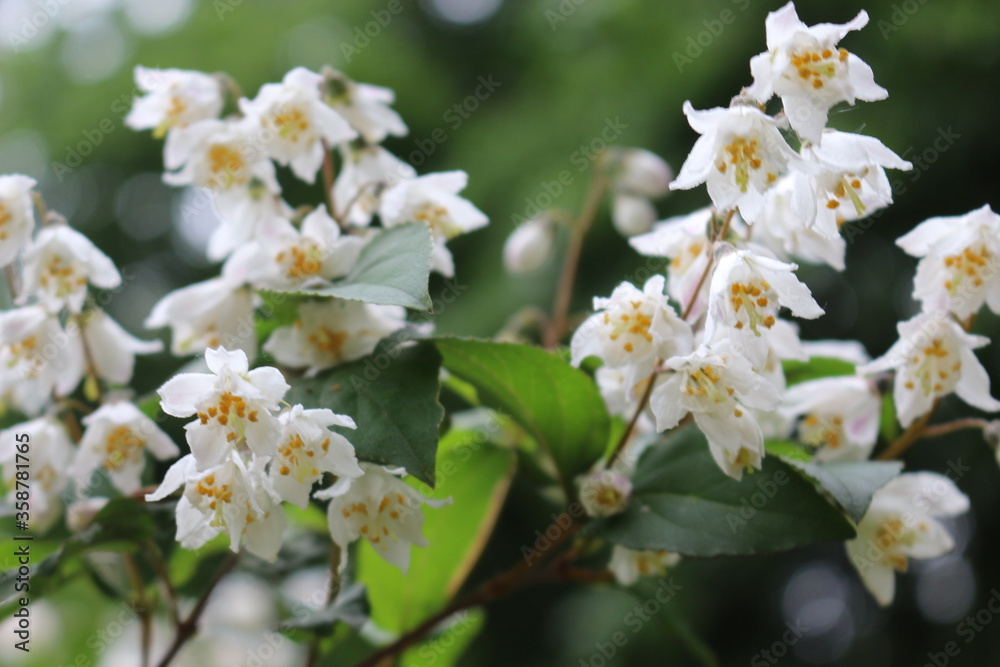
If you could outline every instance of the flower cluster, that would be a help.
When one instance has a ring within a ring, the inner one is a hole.
[[[125,123],[134,129],[151,129],[164,138],[165,182],[195,188],[212,202],[222,222],[209,241],[208,254],[212,260],[224,260],[220,276],[168,293],[154,308],[145,324],[152,328],[170,326],[174,355],[198,354],[208,346],[242,350],[252,359],[256,353],[255,308],[262,303],[259,291],[302,292],[325,287],[350,273],[364,247],[379,235],[376,219],[383,229],[414,222],[425,222],[434,241],[432,269],[453,276],[454,266],[446,241],[487,224],[487,217],[459,194],[467,185],[467,175],[462,170],[418,176],[414,169],[379,145],[387,136],[403,136],[408,128],[391,106],[395,96],[390,89],[355,82],[329,67],[318,73],[299,67],[288,72],[280,83],[264,84],[252,100],[242,96],[231,79],[192,71],[139,69],[135,73],[137,83],[147,94],[137,100]],[[379,339],[406,326],[404,309],[326,298],[305,305],[295,323],[277,328],[264,347],[281,364],[314,372],[370,354]],[[312,185],[323,170],[326,204],[293,208],[284,198],[276,175],[279,167],[287,167],[297,179]],[[223,117],[227,96],[235,98],[236,113]],[[335,179],[334,154],[339,160]]]
[[[796,261],[822,263],[842,272],[846,247],[841,228],[892,203],[886,170],[912,167],[875,138],[826,128],[830,108],[839,103],[886,98],[864,61],[838,45],[842,37],[868,23],[864,11],[848,24],[805,26],[790,3],[767,17],[767,51],[751,59],[752,83],[726,107],[698,111],[687,101],[683,112],[699,136],[670,189],[687,189],[706,184],[711,207],[657,223],[650,232],[631,236],[630,243],[641,254],[669,259],[667,276],[652,276],[641,289],[625,281],[606,299],[594,299],[595,313],[576,330],[571,343],[573,365],[595,356],[603,363],[595,375],[611,412],[633,420],[638,431],[663,433],[691,419],[706,437],[711,454],[721,470],[735,479],[762,466],[766,439],[796,438],[817,462],[868,459],[877,443],[881,413],[881,391],[866,375],[895,369],[893,390],[898,418],[904,428],[931,412],[941,398],[953,392],[977,409],[997,411],[1000,403],[989,395],[989,378],[973,352],[989,340],[967,333],[975,313],[985,303],[995,310],[1000,303],[996,266],[1000,220],[987,206],[961,217],[929,219],[898,241],[905,251],[920,258],[914,293],[923,311],[899,326],[900,340],[884,357],[871,361],[859,346],[824,344],[822,352],[799,340],[797,327],[782,317],[817,318],[825,312],[796,274]],[[925,534],[937,536],[934,548],[891,551],[863,575],[881,603],[891,599],[891,582],[878,567],[906,565],[904,555],[929,558],[951,547],[942,528],[927,519],[908,537],[896,536],[894,544],[920,544]],[[787,386],[782,360],[807,361],[812,356],[839,357],[857,367],[857,374],[821,378]],[[872,522],[890,521],[881,516],[896,487],[880,491],[861,527],[863,540]],[[777,95],[781,110],[769,114],[766,105]],[[617,552],[612,569],[620,568],[625,556]],[[948,514],[964,509],[955,501]]]

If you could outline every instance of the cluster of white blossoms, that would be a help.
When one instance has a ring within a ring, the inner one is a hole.
[[[897,242],[907,252],[920,258],[914,294],[923,312],[899,325],[900,341],[883,357],[871,362],[859,344],[803,344],[796,326],[781,317],[818,318],[824,311],[796,275],[797,261],[824,263],[842,272],[846,247],[841,228],[892,203],[886,168],[910,170],[911,166],[875,138],[826,128],[829,111],[837,103],[884,99],[887,91],[875,84],[871,68],[838,44],[849,31],[860,29],[868,20],[864,11],[846,25],[804,25],[791,2],[766,18],[768,51],[751,59],[752,83],[726,107],[699,111],[686,101],[683,112],[700,136],[670,187],[683,190],[706,184],[713,206],[657,223],[651,231],[629,239],[640,254],[670,259],[666,276],[652,276],[642,289],[623,281],[608,298],[594,299],[595,313],[576,330],[571,345],[574,366],[593,356],[604,362],[595,375],[611,412],[635,421],[637,431],[663,432],[691,419],[705,435],[718,468],[735,479],[762,466],[766,438],[796,438],[818,462],[868,459],[878,439],[882,397],[870,374],[895,369],[893,393],[899,421],[905,428],[932,411],[943,396],[953,393],[981,410],[997,411],[1000,403],[990,396],[989,378],[973,352],[989,340],[967,332],[973,316],[983,304],[1000,313],[1000,279],[996,270],[1000,241],[1000,218],[986,206],[965,216],[929,219]],[[894,539],[872,568],[861,570],[880,603],[892,598],[891,579],[885,580],[885,567],[905,568],[906,557],[933,557],[951,548],[944,530],[928,518]],[[781,360],[807,360],[812,356],[837,357],[857,366],[857,374],[822,378],[786,386]],[[895,486],[879,492],[851,550],[889,523]],[[926,475],[906,475],[893,484],[900,487],[924,482]],[[942,513],[959,513],[965,505],[954,499]],[[767,113],[767,105],[775,95],[781,99],[778,113]],[[613,570],[627,557],[617,552]],[[950,497],[965,498],[952,485]],[[640,447],[651,439],[637,438]]]
[[[89,291],[91,287],[114,291],[123,279],[112,261],[57,213],[45,210],[33,179],[22,175],[0,176],[0,264],[13,299],[13,307],[0,313],[0,405],[29,419],[0,433],[0,459],[10,500],[15,499],[17,474],[15,434],[27,434],[30,442],[45,443],[32,451],[29,497],[34,528],[45,530],[60,517],[64,504],[80,495],[77,491],[89,487],[93,473],[99,469],[122,494],[138,490],[147,452],[163,460],[177,455],[177,448],[156,424],[120,394],[102,396],[101,385],[114,389],[126,387],[132,378],[136,355],[161,351],[161,341],[143,341],[132,336],[100,308],[109,293]],[[62,418],[70,396],[82,386],[85,396],[102,403],[71,429]]]
[[[380,145],[387,136],[405,136],[408,127],[391,107],[395,95],[389,89],[355,82],[329,67],[318,73],[299,67],[288,72],[280,83],[264,84],[254,99],[242,97],[230,79],[194,71],[138,69],[135,80],[147,94],[137,100],[125,123],[135,129],[152,129],[156,137],[164,136],[165,182],[194,188],[210,199],[222,223],[209,240],[208,253],[212,260],[225,260],[219,276],[169,293],[155,306],[145,325],[152,328],[170,326],[174,355],[196,354],[208,347],[240,348],[252,359],[258,350],[253,314],[261,302],[258,291],[296,292],[321,288],[350,273],[364,247],[380,234],[375,222],[385,229],[411,222],[426,222],[433,238],[432,269],[450,278],[455,270],[446,241],[487,224],[487,217],[459,194],[468,184],[465,171],[421,175]],[[369,355],[378,340],[406,325],[404,309],[326,298],[310,304],[293,325],[277,329],[263,348],[282,365],[314,372]],[[294,208],[285,201],[277,177],[277,167],[286,167],[300,180],[311,185],[323,169],[327,204]],[[235,112],[223,117],[227,96],[235,98]]]
[[[135,129],[150,129],[164,138],[165,182],[198,188],[211,199],[222,223],[209,241],[209,258],[225,261],[218,277],[168,293],[153,309],[146,323],[150,327],[171,326],[174,354],[205,353],[211,374],[183,373],[168,381],[159,391],[166,414],[196,418],[184,428],[191,453],[174,464],[150,500],[158,500],[184,487],[178,506],[178,541],[192,549],[225,530],[235,551],[241,542],[259,557],[275,558],[284,528],[283,501],[305,508],[310,498],[331,499],[328,510],[331,536],[341,548],[364,536],[387,561],[407,570],[411,544],[423,546],[421,504],[437,505],[401,480],[406,471],[358,462],[352,443],[330,428],[356,428],[352,417],[298,405],[281,407],[288,386],[278,368],[248,368],[258,349],[255,310],[262,302],[261,291],[300,292],[328,286],[351,272],[366,246],[385,229],[411,222],[426,223],[434,242],[431,268],[449,277],[455,269],[445,242],[488,223],[485,215],[459,195],[468,181],[464,171],[420,175],[379,145],[388,135],[403,136],[408,128],[391,106],[395,95],[388,89],[354,82],[328,67],[319,73],[296,67],[279,83],[265,84],[252,100],[240,96],[229,79],[192,71],[136,69],[136,80],[148,93],[137,101],[126,122]],[[272,330],[262,349],[283,366],[312,374],[369,355],[380,340],[407,326],[405,308],[326,297],[298,302],[295,322]],[[294,208],[284,200],[276,173],[281,166],[308,185],[322,172],[327,204]],[[236,113],[222,118],[227,93],[235,98]],[[332,487],[312,493],[328,474],[336,480]]]

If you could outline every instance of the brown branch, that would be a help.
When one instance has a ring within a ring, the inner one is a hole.
[[[937,409],[941,402],[940,398],[935,401],[930,410],[909,426],[901,435],[876,457],[876,460],[890,460],[897,459],[905,453],[909,448],[923,437],[926,428],[934,413]]]
[[[187,618],[178,625],[175,639],[165,655],[157,667],[167,667],[187,641],[196,634],[198,621],[204,611],[210,596],[222,578],[232,570],[238,562],[239,554],[231,554],[222,565],[204,592]]]
[[[124,559],[126,572],[134,590],[133,608],[139,617],[141,626],[141,667],[149,667],[152,636],[152,620],[151,609],[145,593],[145,587],[135,559],[132,554],[125,554]]]
[[[927,438],[939,437],[946,434],[965,429],[976,429],[981,430],[986,428],[989,424],[988,420],[977,418],[965,418],[942,424],[926,427],[923,432],[922,437]]]
[[[167,606],[172,622],[175,627],[179,626],[181,622],[178,606],[178,600],[176,590],[171,581],[169,573],[165,566],[162,553],[157,545],[152,541],[147,541],[144,545],[151,564],[164,589]]]

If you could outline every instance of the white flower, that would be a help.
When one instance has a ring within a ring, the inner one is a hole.
[[[709,282],[700,280],[710,259],[711,244],[707,235],[707,229],[715,212],[710,206],[687,215],[672,217],[656,224],[652,231],[629,239],[630,245],[639,253],[647,256],[666,257],[672,260],[668,268],[667,290],[671,297],[680,304],[682,311],[689,309],[689,321],[696,322],[705,311]]]
[[[863,460],[868,458],[877,439],[881,412],[880,396],[871,383],[863,378],[854,376],[838,376],[821,378],[796,384],[785,391],[781,411],[793,419],[803,417],[798,426],[798,437],[800,441],[819,448],[814,458],[819,461]]]
[[[185,549],[196,549],[223,531],[229,536],[231,551],[237,552],[242,542],[250,552],[268,561],[274,561],[280,548],[285,525],[283,510],[262,468],[262,459],[255,459],[249,468],[237,452],[231,450],[219,464],[201,471],[193,455],[184,456],[168,470],[160,487],[153,493],[146,496],[148,503],[165,498],[183,485],[183,495],[177,505],[177,529],[176,538]]]
[[[588,516],[595,517],[609,516],[623,512],[628,506],[632,490],[632,484],[626,476],[612,470],[605,469],[592,472],[577,479],[580,501]]]
[[[643,551],[633,550],[615,544],[608,567],[618,584],[625,586],[630,586],[636,583],[640,577],[655,574],[662,576],[666,573],[666,568],[675,566],[681,559],[680,555],[664,551]]]
[[[53,393],[59,396],[68,395],[76,388],[84,374],[85,359],[81,338],[64,331],[57,318],[40,306],[27,306],[0,313],[0,400],[9,402],[26,414],[33,415],[41,411],[48,403]]]
[[[240,99],[240,107],[244,114],[257,119],[263,129],[269,130],[264,145],[270,156],[280,164],[290,166],[294,174],[307,183],[313,183],[327,151],[337,144],[354,139],[358,134],[343,117],[322,101],[321,93],[324,77],[300,66],[287,73],[280,84],[264,84],[254,100]]]
[[[967,333],[944,311],[923,313],[896,325],[900,338],[883,356],[857,369],[859,374],[870,374],[892,369],[896,370],[893,392],[898,418],[903,427],[907,427],[919,417],[930,410],[935,400],[954,392],[967,403],[984,411],[993,412],[1000,410],[1000,403],[990,395],[990,378],[973,351],[990,343],[988,338]]]
[[[273,332],[263,348],[280,363],[293,368],[307,368],[307,374],[312,375],[324,369],[361,358],[371,353],[381,339],[406,326],[404,308],[394,306],[380,306],[338,299],[304,302],[299,307],[299,317],[294,325],[279,328]]]
[[[845,340],[818,340],[814,341],[803,341],[802,345],[806,358],[821,357],[843,360],[858,366],[868,363],[871,359],[862,343],[857,341]]]
[[[256,354],[257,336],[254,324],[254,293],[242,284],[240,271],[227,271],[225,266],[222,276],[188,286],[168,293],[154,307],[143,325],[148,328],[170,326],[172,334],[171,351],[174,355],[180,356],[202,352],[205,348],[223,346],[232,349],[239,348],[251,358]]]
[[[874,101],[887,98],[887,91],[875,83],[872,70],[865,62],[837,45],[847,33],[864,27],[868,21],[868,14],[862,10],[850,23],[840,25],[826,23],[808,27],[798,18],[793,2],[789,3],[779,10],[768,14],[765,24],[768,51],[752,58],[750,64],[754,82],[746,91],[756,100],[765,104],[775,93],[780,97],[792,128],[805,139],[819,143],[831,107],[844,100],[853,106],[856,99]]]
[[[261,232],[256,240],[236,252],[247,253],[246,257],[232,257],[230,261],[245,262],[248,281],[256,286],[279,290],[292,290],[322,287],[334,279],[345,276],[353,266],[364,244],[363,239],[357,236],[342,235],[336,222],[328,214],[324,205],[305,216],[299,231],[288,220],[276,219]]]
[[[223,95],[218,78],[200,72],[171,69],[160,70],[135,66],[134,75],[137,86],[148,94],[135,100],[131,110],[125,119],[126,125],[135,130],[153,129],[155,137],[160,138],[170,129],[184,127],[201,120],[217,118],[224,105]]]
[[[129,494],[141,488],[141,475],[145,465],[144,451],[148,450],[157,459],[164,460],[176,457],[179,453],[177,446],[154,422],[130,402],[117,402],[103,405],[84,418],[83,422],[86,427],[73,464],[72,473],[79,486],[87,486],[95,469],[103,468],[113,485],[124,494]]]
[[[432,258],[432,269],[448,277],[454,276],[454,266],[451,254],[444,245],[445,241],[459,235],[482,227],[488,224],[487,216],[467,200],[457,195],[467,186],[468,176],[463,170],[430,174],[413,179],[401,181],[387,189],[382,196],[379,212],[383,225],[389,227],[416,221],[428,223],[435,240]]]
[[[985,301],[996,314],[1000,312],[1000,217],[987,205],[964,215],[930,218],[896,241],[909,254],[922,258],[917,267],[913,296],[921,301],[925,310],[949,310],[964,319],[977,312]]]
[[[812,319],[822,315],[823,311],[812,297],[809,288],[797,279],[793,272],[798,267],[746,250],[734,250],[719,260],[711,278],[706,333],[706,340],[710,341],[722,336],[728,336],[756,367],[764,363],[769,347],[764,331],[775,324],[779,307],[788,307],[795,316]]]
[[[97,376],[111,382],[124,385],[129,383],[132,377],[136,355],[157,353],[163,349],[163,342],[158,340],[148,341],[140,340],[129,333],[102,310],[95,308],[86,312],[82,317],[83,325],[82,330],[93,367],[92,369]]]
[[[438,507],[451,503],[450,499],[440,500],[428,499],[397,476],[406,472],[362,462],[363,475],[357,479],[343,478],[329,488],[315,493],[314,498],[331,500],[328,509],[328,520],[333,541],[342,548],[361,537],[365,537],[383,559],[407,572],[410,560],[410,544],[421,547],[429,545],[421,532],[424,519],[420,504]]]
[[[93,520],[96,515],[100,512],[110,499],[106,497],[95,496],[73,502],[66,507],[66,522],[67,526],[71,532],[76,533],[81,532],[87,528]]]
[[[24,293],[21,298],[22,303],[30,296],[36,296],[41,304],[53,313],[66,307],[73,313],[80,312],[87,293],[88,282],[97,287],[113,289],[121,284],[121,275],[111,260],[83,235],[64,224],[56,224],[40,230],[24,254]]]
[[[618,232],[626,238],[649,232],[657,216],[656,210],[650,200],[642,196],[626,194],[615,194],[612,200],[612,222]]]
[[[325,101],[350,123],[359,132],[366,143],[377,144],[384,140],[387,135],[404,136],[408,131],[407,127],[400,117],[390,106],[395,98],[393,91],[387,88],[368,84],[354,82],[341,73],[331,68],[324,68],[323,73],[326,80],[327,94]]]
[[[594,378],[609,413],[627,420],[635,414],[639,401],[648,386],[649,378],[644,378],[633,385],[629,385],[630,375],[626,369],[602,366],[595,371]],[[637,433],[655,433],[655,427],[648,408],[641,413],[634,429]]]
[[[669,165],[661,158],[648,150],[640,149],[622,149],[616,169],[612,175],[612,188],[619,193],[654,199],[662,197],[668,193],[670,183],[673,179],[673,173]]]
[[[275,410],[289,387],[278,369],[265,367],[249,370],[247,357],[241,350],[228,351],[223,348],[205,350],[205,360],[211,373],[182,373],[171,378],[158,391],[163,412],[176,417],[199,416],[186,426],[188,442],[201,470],[221,463],[235,446],[244,442],[256,456],[275,456],[281,427],[270,411]]]
[[[274,489],[281,498],[305,509],[313,484],[321,478],[324,472],[331,472],[339,478],[358,478],[364,473],[358,465],[353,446],[345,437],[328,429],[332,426],[355,428],[355,422],[349,416],[336,414],[328,409],[316,409],[306,410],[299,404],[279,414],[281,430],[278,446],[278,454],[270,464],[270,476]]]
[[[400,160],[380,146],[368,146],[358,147],[353,144],[345,144],[339,148],[344,162],[334,184],[333,197],[338,216],[349,224],[362,227],[370,224],[372,217],[378,210],[383,190],[401,181],[417,178],[417,171],[407,163]]]
[[[913,167],[874,137],[828,130],[823,133],[823,144],[803,147],[802,155],[813,167],[810,173],[796,172],[793,179],[795,194],[791,202],[806,226],[828,239],[839,239],[839,230],[844,223],[862,218],[892,203],[892,190],[884,168],[908,170]]]
[[[21,175],[0,175],[0,267],[4,267],[14,261],[17,253],[29,243],[35,225],[34,208],[32,197],[32,191],[37,184],[34,179]]]
[[[768,249],[781,259],[791,257],[808,262],[823,262],[842,272],[845,268],[846,241],[837,233],[832,237],[824,236],[806,223],[815,219],[815,202],[811,198],[813,194],[808,186],[808,176],[796,172],[780,178],[767,193],[762,223],[755,227],[753,241]],[[803,210],[813,212],[802,214]]]
[[[240,187],[225,191],[213,192],[212,201],[216,213],[221,222],[210,237],[207,249],[208,258],[215,261],[223,260],[244,244],[254,240],[277,219],[290,219],[295,213],[279,194],[269,191],[260,181],[253,181],[246,187]]]
[[[603,360],[608,368],[626,368],[626,386],[633,386],[653,372],[656,360],[686,354],[691,350],[693,338],[690,326],[678,317],[663,293],[665,279],[661,274],[648,279],[641,291],[626,281],[616,287],[610,298],[594,298],[594,307],[597,312],[589,317],[575,332],[571,341],[571,363],[577,367],[588,356],[595,356]]]
[[[894,571],[906,572],[910,558],[927,559],[939,557],[951,551],[955,545],[946,528],[933,517],[952,516],[966,512],[969,507],[968,498],[946,477],[936,472],[903,473],[875,492],[868,510],[859,525],[857,537],[846,543],[848,555],[865,585],[881,605],[885,606],[892,602],[895,586]]]
[[[724,473],[740,480],[745,469],[760,467],[765,452],[761,428],[748,409],[773,410],[781,399],[774,386],[762,375],[754,371],[750,363],[733,349],[725,340],[712,347],[702,346],[692,354],[668,359],[665,365],[675,371],[653,389],[649,404],[656,418],[657,431],[674,428],[686,414],[692,413],[696,424],[705,434],[713,457]]]
[[[695,143],[676,180],[670,184],[671,189],[690,189],[702,183],[706,183],[710,197],[718,210],[725,211],[738,207],[741,215],[749,224],[757,221],[763,210],[765,192],[790,163],[801,167],[801,159],[787,144],[779,131],[777,121],[752,107],[740,106],[696,111],[689,102],[684,102],[684,111],[692,128],[702,135]]]
[[[547,216],[537,216],[519,225],[508,237],[504,244],[503,253],[504,266],[508,272],[516,274],[533,272],[542,266],[548,259],[553,252],[556,236],[556,226]]]
[[[261,128],[254,118],[246,117],[238,120],[203,120],[170,133],[165,146],[164,163],[169,171],[162,176],[165,182],[172,185],[193,185],[211,189],[216,195],[258,186],[273,194],[280,192],[273,165],[264,149],[264,142],[269,131]]]
[[[33,533],[44,533],[58,517],[62,506],[60,497],[68,480],[69,465],[75,451],[63,425],[51,417],[41,417],[0,431],[0,464],[3,468],[3,482],[8,491],[7,502],[12,508],[17,498],[16,474],[19,469],[16,464],[23,463],[24,459],[17,460],[17,446],[27,444],[29,450],[20,453],[27,456],[30,462],[30,474],[27,481],[29,496],[28,502],[30,509],[29,526]]]

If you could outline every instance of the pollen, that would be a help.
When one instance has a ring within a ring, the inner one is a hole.
[[[109,472],[121,468],[124,463],[142,450],[146,442],[126,425],[120,425],[113,429],[106,438],[104,466]]]
[[[325,326],[321,326],[307,336],[308,342],[320,352],[331,359],[338,360],[341,356],[343,346],[349,335],[342,331],[337,331]]]

